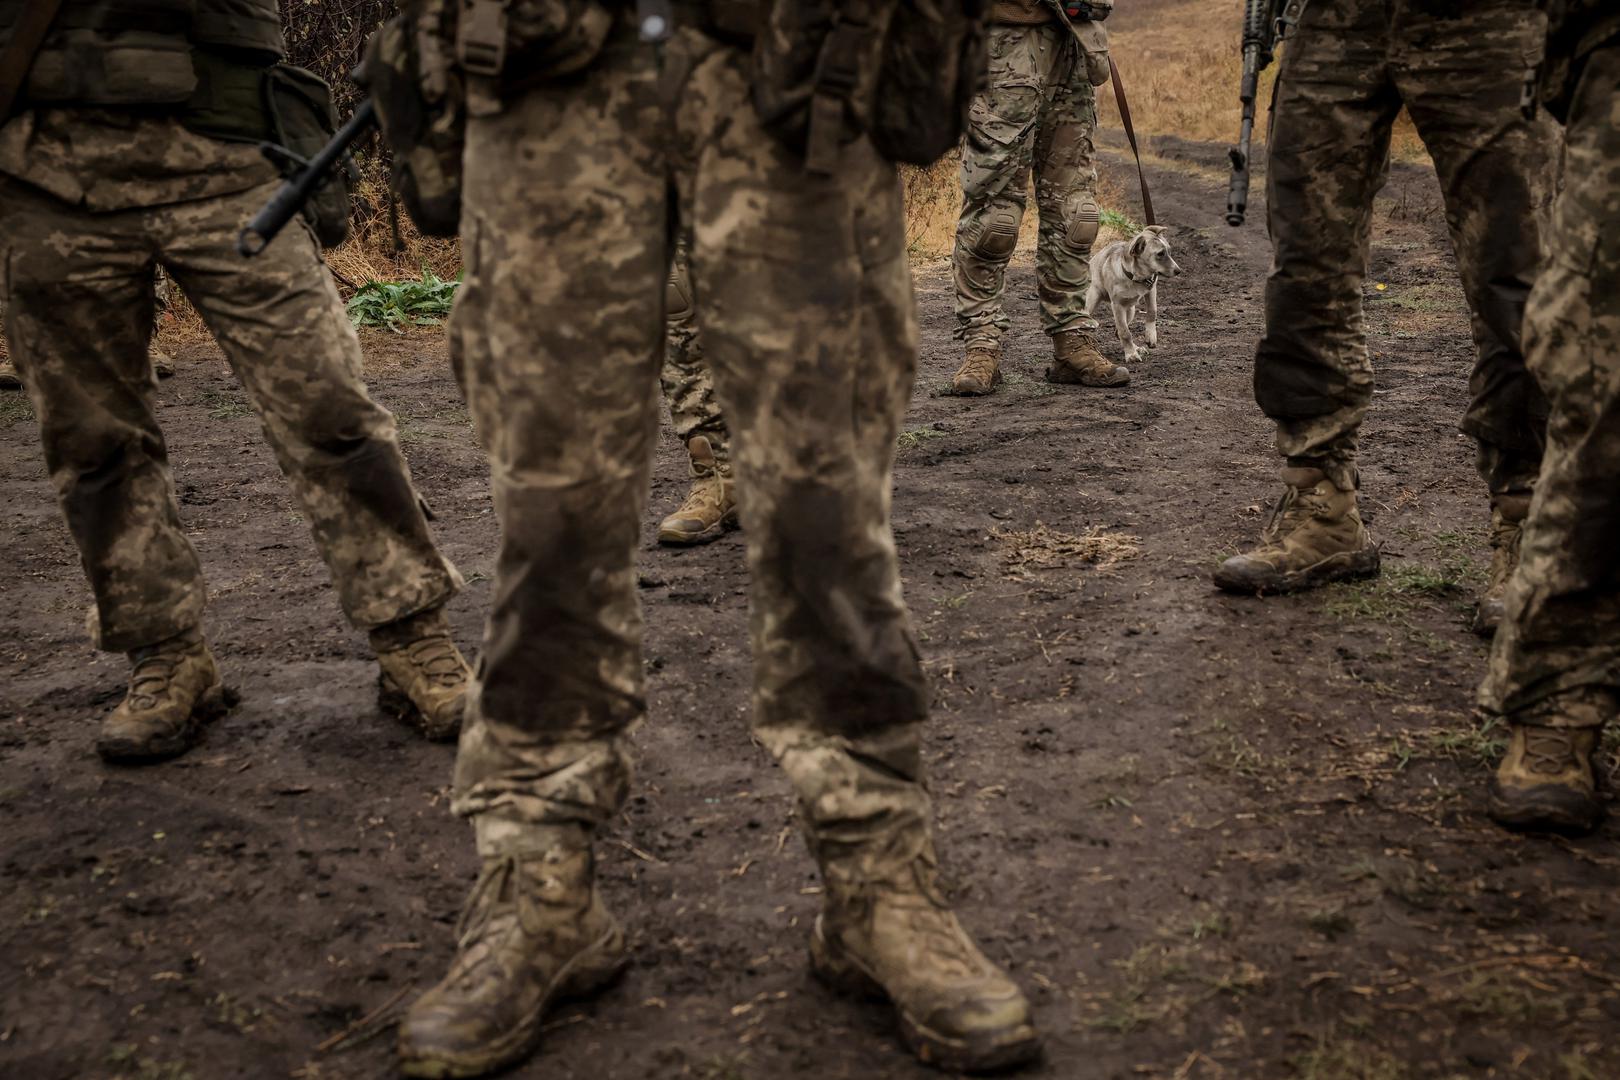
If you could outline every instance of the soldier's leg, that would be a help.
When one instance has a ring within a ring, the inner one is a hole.
[[[379,657],[382,706],[414,723],[429,738],[450,738],[459,727],[469,673],[452,641],[441,609],[460,584],[460,576],[438,551],[397,441],[393,416],[371,399],[362,381],[360,346],[312,235],[299,218],[257,258],[245,261],[235,250],[236,232],[270,193],[259,188],[234,196],[180,203],[151,212],[163,262],[215,336],[259,416],[266,437],[300,502],[346,615],[355,626],[368,632]]]
[[[689,454],[693,483],[681,507],[660,522],[659,541],[666,544],[686,545],[710,542],[738,524],[730,462],[730,441],[722,412],[715,398],[712,376],[703,352],[688,264],[689,241],[683,235],[677,242],[666,287],[667,336],[661,383],[674,431]]]
[[[644,713],[640,613],[634,565],[657,421],[657,379],[664,335],[660,292],[666,271],[665,116],[657,86],[655,57],[622,22],[601,58],[579,75],[532,89],[505,103],[502,113],[469,121],[462,228],[467,273],[451,324],[452,352],[480,438],[488,451],[501,543],[479,676],[457,760],[454,809],[473,818],[484,871],[470,901],[449,977],[415,1003],[401,1025],[400,1054],[407,1075],[474,1076],[526,1056],[539,1038],[545,1005],[558,995],[596,989],[623,964],[624,936],[594,888],[590,837],[619,810],[629,784],[626,732]]]
[[[746,52],[717,46],[697,66],[680,96],[678,138],[699,143],[690,211],[695,227],[693,274],[702,309],[704,335],[731,425],[749,551],[756,732],[795,785],[807,839],[827,884],[826,905],[813,938],[813,962],[824,977],[871,980],[896,1003],[907,1036],[925,1058],[951,1066],[986,1068],[1025,1060],[1039,1049],[1020,991],[969,940],[934,887],[935,865],[919,744],[927,697],[914,632],[904,604],[890,520],[891,465],[915,370],[917,337],[897,177],[864,140],[846,147],[834,176],[815,176],[764,132],[749,106]]]
[[[962,145],[960,179],[963,200],[954,244],[955,336],[965,343],[966,360],[953,381],[957,394],[987,394],[1001,381],[999,340],[1010,323],[1002,305],[1006,269],[1016,247],[1026,202],[1036,128],[1042,97],[1042,78],[1051,63],[1039,28],[992,25],[989,32],[989,82],[972,103],[968,131]]]
[[[225,692],[199,630],[206,594],[197,555],[182,529],[170,479],[165,441],[152,409],[154,380],[147,358],[153,311],[152,246],[141,211],[94,215],[14,183],[0,182],[0,234],[3,238],[8,338],[38,417],[46,463],[96,602],[94,622],[99,647],[129,653],[133,667],[129,695],[105,720],[96,746],[107,759],[134,761],[174,756],[190,747],[202,722],[225,708]]]
[[[11,359],[5,337],[5,306],[2,298],[0,301],[0,391],[19,391],[23,388],[14,363]]]
[[[1520,4],[1495,0],[1443,18],[1413,17],[1403,26],[1395,78],[1419,133],[1435,163],[1444,193],[1449,228],[1471,314],[1478,359],[1469,382],[1472,401],[1460,427],[1479,442],[1479,467],[1493,503],[1493,564],[1474,622],[1475,631],[1489,634],[1500,620],[1503,597],[1517,559],[1520,529],[1540,466],[1548,402],[1525,366],[1520,334],[1525,305],[1540,264],[1542,223],[1552,188],[1558,132],[1549,119],[1527,120],[1519,103],[1528,65],[1540,52],[1545,20],[1539,12]]]
[[[1273,126],[1267,150],[1268,223],[1275,253],[1266,288],[1266,328],[1256,354],[1254,381],[1257,403],[1277,424],[1277,450],[1285,457],[1284,490],[1258,548],[1227,560],[1214,576],[1216,585],[1233,592],[1272,593],[1313,587],[1332,580],[1377,573],[1379,558],[1358,514],[1356,455],[1359,428],[1372,394],[1373,376],[1367,351],[1361,297],[1368,259],[1373,198],[1386,176],[1391,127],[1401,105],[1386,67],[1389,31],[1384,0],[1347,0],[1343,3],[1310,5],[1286,48],[1276,89]]]
[[[1051,382],[1115,388],[1129,383],[1129,369],[1106,360],[1095,348],[1092,338],[1098,324],[1085,307],[1090,284],[1089,260],[1100,225],[1093,143],[1096,124],[1095,99],[1079,46],[1057,27],[1042,29],[1057,55],[1048,82],[1034,152],[1034,180],[1040,219],[1036,261],[1042,328],[1053,340],[1053,360],[1045,375]]]
[[[1620,101],[1620,44],[1593,52],[1571,107],[1566,144],[1565,186],[1555,212],[1547,262],[1529,300],[1524,332],[1529,367],[1551,401],[1545,458],[1523,533],[1520,564],[1507,592],[1506,614],[1496,636],[1480,702],[1489,712],[1509,719],[1514,739],[1491,788],[1491,812],[1498,821],[1514,827],[1584,830],[1598,823],[1603,805],[1595,796],[1592,757],[1602,727],[1620,713],[1620,527],[1620,253],[1620,131],[1614,124],[1615,102]]]

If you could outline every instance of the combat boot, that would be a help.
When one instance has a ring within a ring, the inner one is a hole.
[[[1501,825],[1514,829],[1577,833],[1589,832],[1603,819],[1604,807],[1597,795],[1593,758],[1605,723],[1611,720],[1617,708],[1613,696],[1605,692],[1573,691],[1547,701],[1533,713],[1511,720],[1511,743],[1490,785],[1488,808],[1491,817]]]
[[[449,625],[442,608],[434,608],[370,631],[370,639],[379,661],[379,705],[383,711],[411,723],[427,738],[434,741],[452,740],[460,731],[471,670],[451,638]]]
[[[167,379],[173,377],[176,369],[172,357],[154,345],[149,348],[149,361],[153,371],[158,379]]]
[[[1530,495],[1503,495],[1493,498],[1491,543],[1492,557],[1487,586],[1478,597],[1472,627],[1474,633],[1488,637],[1494,634],[1504,615],[1507,588],[1518,565],[1522,529],[1529,512]]]
[[[1286,489],[1273,510],[1259,548],[1230,557],[1214,572],[1214,583],[1223,590],[1240,593],[1281,593],[1313,588],[1336,580],[1375,576],[1380,570],[1380,554],[1360,519],[1355,490],[1341,490],[1319,468],[1289,467],[1282,474]]]
[[[430,1078],[473,1077],[497,1071],[530,1055],[540,1042],[545,1011],[559,1000],[587,995],[607,986],[626,964],[625,934],[615,918],[605,909],[594,887],[592,858],[588,848],[555,847],[542,855],[485,857],[481,875],[470,896],[457,931],[458,953],[446,978],[413,1004],[399,1026],[399,1059],[405,1076]]]
[[[999,347],[993,343],[975,342],[967,347],[964,362],[953,377],[952,388],[954,393],[961,396],[981,396],[990,394],[1003,380],[999,362]]]
[[[215,660],[199,632],[194,630],[155,645],[130,652],[132,668],[127,696],[104,721],[95,748],[106,761],[131,763],[161,760],[182,754],[196,743],[203,724],[228,712],[235,697],[222,685]]]
[[[738,520],[734,480],[721,470],[709,440],[703,436],[694,436],[689,443],[688,450],[696,476],[686,499],[680,508],[660,522],[658,540],[660,544],[686,546],[712,542],[727,530],[737,528]]]
[[[0,359],[0,390],[7,391],[16,391],[24,388],[14,363],[8,359]]]
[[[1076,384],[1093,387],[1122,387],[1130,382],[1130,372],[1126,366],[1114,364],[1096,350],[1084,330],[1072,329],[1052,335],[1053,362],[1045,371],[1046,381],[1058,384]]]
[[[814,927],[811,948],[812,971],[827,984],[843,991],[886,998],[897,1010],[903,1039],[921,1061],[952,1071],[977,1072],[1007,1068],[1034,1060],[1042,1051],[1028,1002],[1017,985],[977,948],[939,891],[931,845],[891,880],[837,883],[828,875],[825,907]]]

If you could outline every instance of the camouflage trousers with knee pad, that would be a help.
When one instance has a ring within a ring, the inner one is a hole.
[[[1016,246],[1033,178],[1039,219],[1036,267],[1042,329],[1049,334],[1098,325],[1083,309],[1089,284],[1089,261],[1099,222],[1093,149],[1096,120],[1095,97],[1081,49],[1065,27],[1049,25],[992,25],[989,38],[989,82],[972,103],[969,130],[962,149],[961,181],[963,204],[957,230],[953,263],[956,291],[956,337],[965,341],[996,341],[1009,324],[1002,301],[1006,268]]]
[[[691,457],[691,470],[694,477],[710,476],[710,468],[717,468],[722,475],[730,475],[730,442],[723,413],[715,397],[714,378],[703,351],[689,266],[690,238],[684,235],[677,241],[667,282],[665,304],[667,327],[664,361],[659,378],[672,425],[682,446],[690,449],[693,437],[705,437],[714,455],[714,467]]]

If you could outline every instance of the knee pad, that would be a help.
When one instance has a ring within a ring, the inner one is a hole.
[[[672,263],[666,284],[665,301],[665,314],[668,321],[675,322],[685,319],[692,314],[694,306],[693,297],[688,270],[683,260]]]
[[[1100,210],[1094,198],[1090,194],[1076,193],[1066,201],[1064,209],[1064,237],[1066,245],[1075,252],[1088,256],[1100,230]]]
[[[1020,230],[1023,209],[1020,204],[1013,202],[996,202],[986,209],[975,232],[969,239],[967,247],[971,253],[983,259],[994,262],[1005,262],[1010,258],[1016,247]]]

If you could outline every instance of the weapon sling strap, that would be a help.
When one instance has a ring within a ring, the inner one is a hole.
[[[12,37],[4,50],[0,52],[0,124],[9,119],[28,77],[37,54],[47,38],[50,27],[66,0],[38,0],[24,4]]]
[[[1112,84],[1125,132],[1136,162],[1144,210],[1144,224],[1150,226],[1157,224],[1150,192],[1143,167],[1126,94],[1117,65],[1110,54],[1109,63]]]

